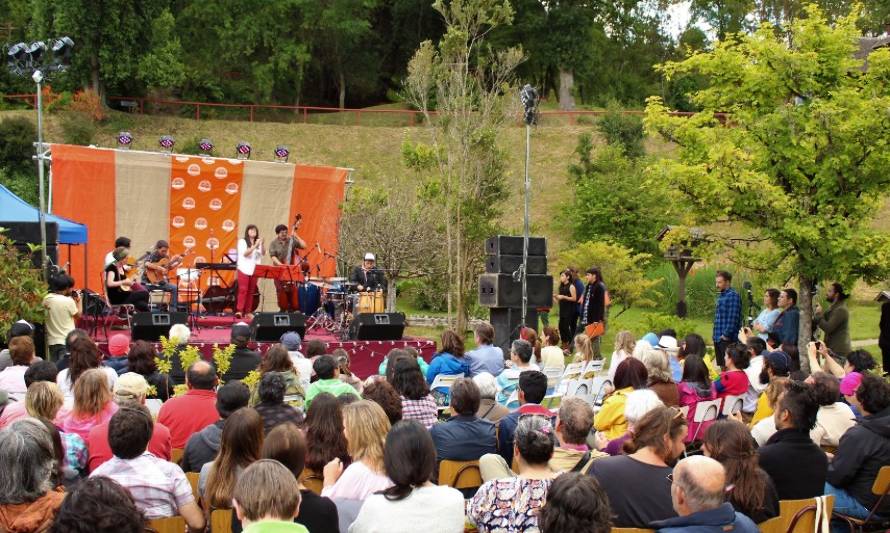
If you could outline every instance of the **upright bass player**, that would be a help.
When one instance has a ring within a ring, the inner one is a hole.
[[[288,265],[295,264],[294,260],[297,250],[306,248],[306,242],[299,236],[298,231],[302,221],[302,216],[297,213],[289,236],[287,225],[280,224],[274,229],[278,237],[269,244],[269,252],[273,265]],[[298,309],[298,287],[295,281],[275,279],[275,284],[280,311],[294,311]]]

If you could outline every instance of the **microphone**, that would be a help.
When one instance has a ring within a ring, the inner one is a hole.
[[[752,289],[752,284],[750,281],[747,281],[743,282],[743,287],[745,290],[750,292]]]

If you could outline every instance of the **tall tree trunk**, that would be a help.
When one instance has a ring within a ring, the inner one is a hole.
[[[806,276],[802,275],[799,278],[799,300],[798,305],[800,312],[800,318],[798,336],[798,340],[799,358],[801,366],[801,370],[809,375],[810,371],[807,356],[807,345],[811,340],[813,332],[813,295],[815,291],[815,280]]]
[[[339,109],[345,109],[346,87],[345,76],[342,69],[339,74]]]
[[[575,103],[573,95],[573,71],[569,69],[559,68],[559,75],[560,84],[559,91],[559,106],[561,110],[572,111],[575,109]]]
[[[102,96],[99,63],[99,59],[97,54],[93,54],[90,58],[91,89],[98,95]]]

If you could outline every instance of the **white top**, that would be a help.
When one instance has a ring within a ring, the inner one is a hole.
[[[111,264],[115,262],[115,260],[113,256],[114,250],[110,250],[106,255],[105,258],[105,262],[104,266],[106,267]]]
[[[829,406],[821,406],[818,411],[816,424],[810,432],[810,436],[814,443],[820,446],[829,446],[838,447],[840,439],[846,431],[856,424],[855,416],[851,408],[846,404],[842,402],[837,402]]]
[[[5,391],[13,398],[18,401],[23,401],[27,390],[24,380],[25,373],[29,367],[25,365],[16,365],[5,368],[0,374],[0,389]]]
[[[565,357],[562,349],[557,346],[547,346],[542,348],[540,366],[547,369],[556,368],[564,369],[565,365]]]
[[[777,432],[774,416],[770,416],[761,420],[754,425],[751,430],[752,436],[757,443],[759,447],[764,446],[770,437]]]
[[[759,396],[765,391],[767,384],[760,384],[760,374],[763,369],[764,363],[764,357],[759,355],[750,359],[749,367],[744,370],[749,380],[749,389],[743,397],[743,404],[742,411],[746,413],[755,413]]]
[[[392,481],[385,475],[376,473],[360,461],[349,464],[334,485],[323,488],[321,496],[333,499],[340,498],[358,500],[364,500],[373,494],[392,486]]]
[[[613,351],[608,372],[609,380],[610,382],[614,382],[614,378],[617,368],[620,364],[622,362],[629,357],[633,358],[633,354],[627,354],[623,349]]]
[[[63,393],[66,399],[73,399],[73,385],[69,380],[69,369],[67,368],[58,373],[56,382]],[[109,367],[101,366],[98,368],[103,371],[107,376],[109,388],[113,390],[115,384],[118,376],[115,370]]]
[[[312,372],[312,361],[304,357],[302,353],[298,351],[288,351],[293,364],[297,371],[299,376],[300,383],[304,391],[308,390],[310,384]]]
[[[245,257],[245,253],[249,247],[245,239],[239,239],[237,245],[237,270],[242,273],[248,276],[252,276],[256,265],[261,263],[263,252],[262,246],[258,247],[249,257]]]
[[[75,328],[74,316],[78,313],[77,304],[71,297],[56,293],[48,293],[43,300],[43,306],[46,310],[46,331],[47,345],[51,346],[56,345],[64,345],[66,336]]]
[[[349,528],[349,533],[413,533],[421,529],[426,533],[460,533],[464,531],[465,521],[463,495],[451,487],[434,485],[417,488],[405,499],[398,501],[389,501],[382,495],[376,494],[367,498],[358,516]]]

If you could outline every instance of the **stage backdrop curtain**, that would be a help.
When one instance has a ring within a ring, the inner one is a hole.
[[[146,251],[152,250],[157,240],[169,240],[170,164],[169,157],[160,157],[154,153],[134,151],[116,151],[115,156],[116,195],[116,207],[115,228],[128,228],[123,234],[131,239],[131,254],[138,258],[144,255]]]
[[[335,255],[339,249],[339,224],[345,185],[349,169],[303,165],[297,165],[293,170],[293,186],[292,190],[290,220],[298,213],[303,214],[302,234],[308,246],[314,246],[316,242],[327,253]],[[312,257],[317,259],[318,263],[311,261],[313,266],[312,275],[316,274],[315,265],[319,263],[321,276],[327,277],[336,275],[336,261],[329,257],[319,257],[317,251]]]

